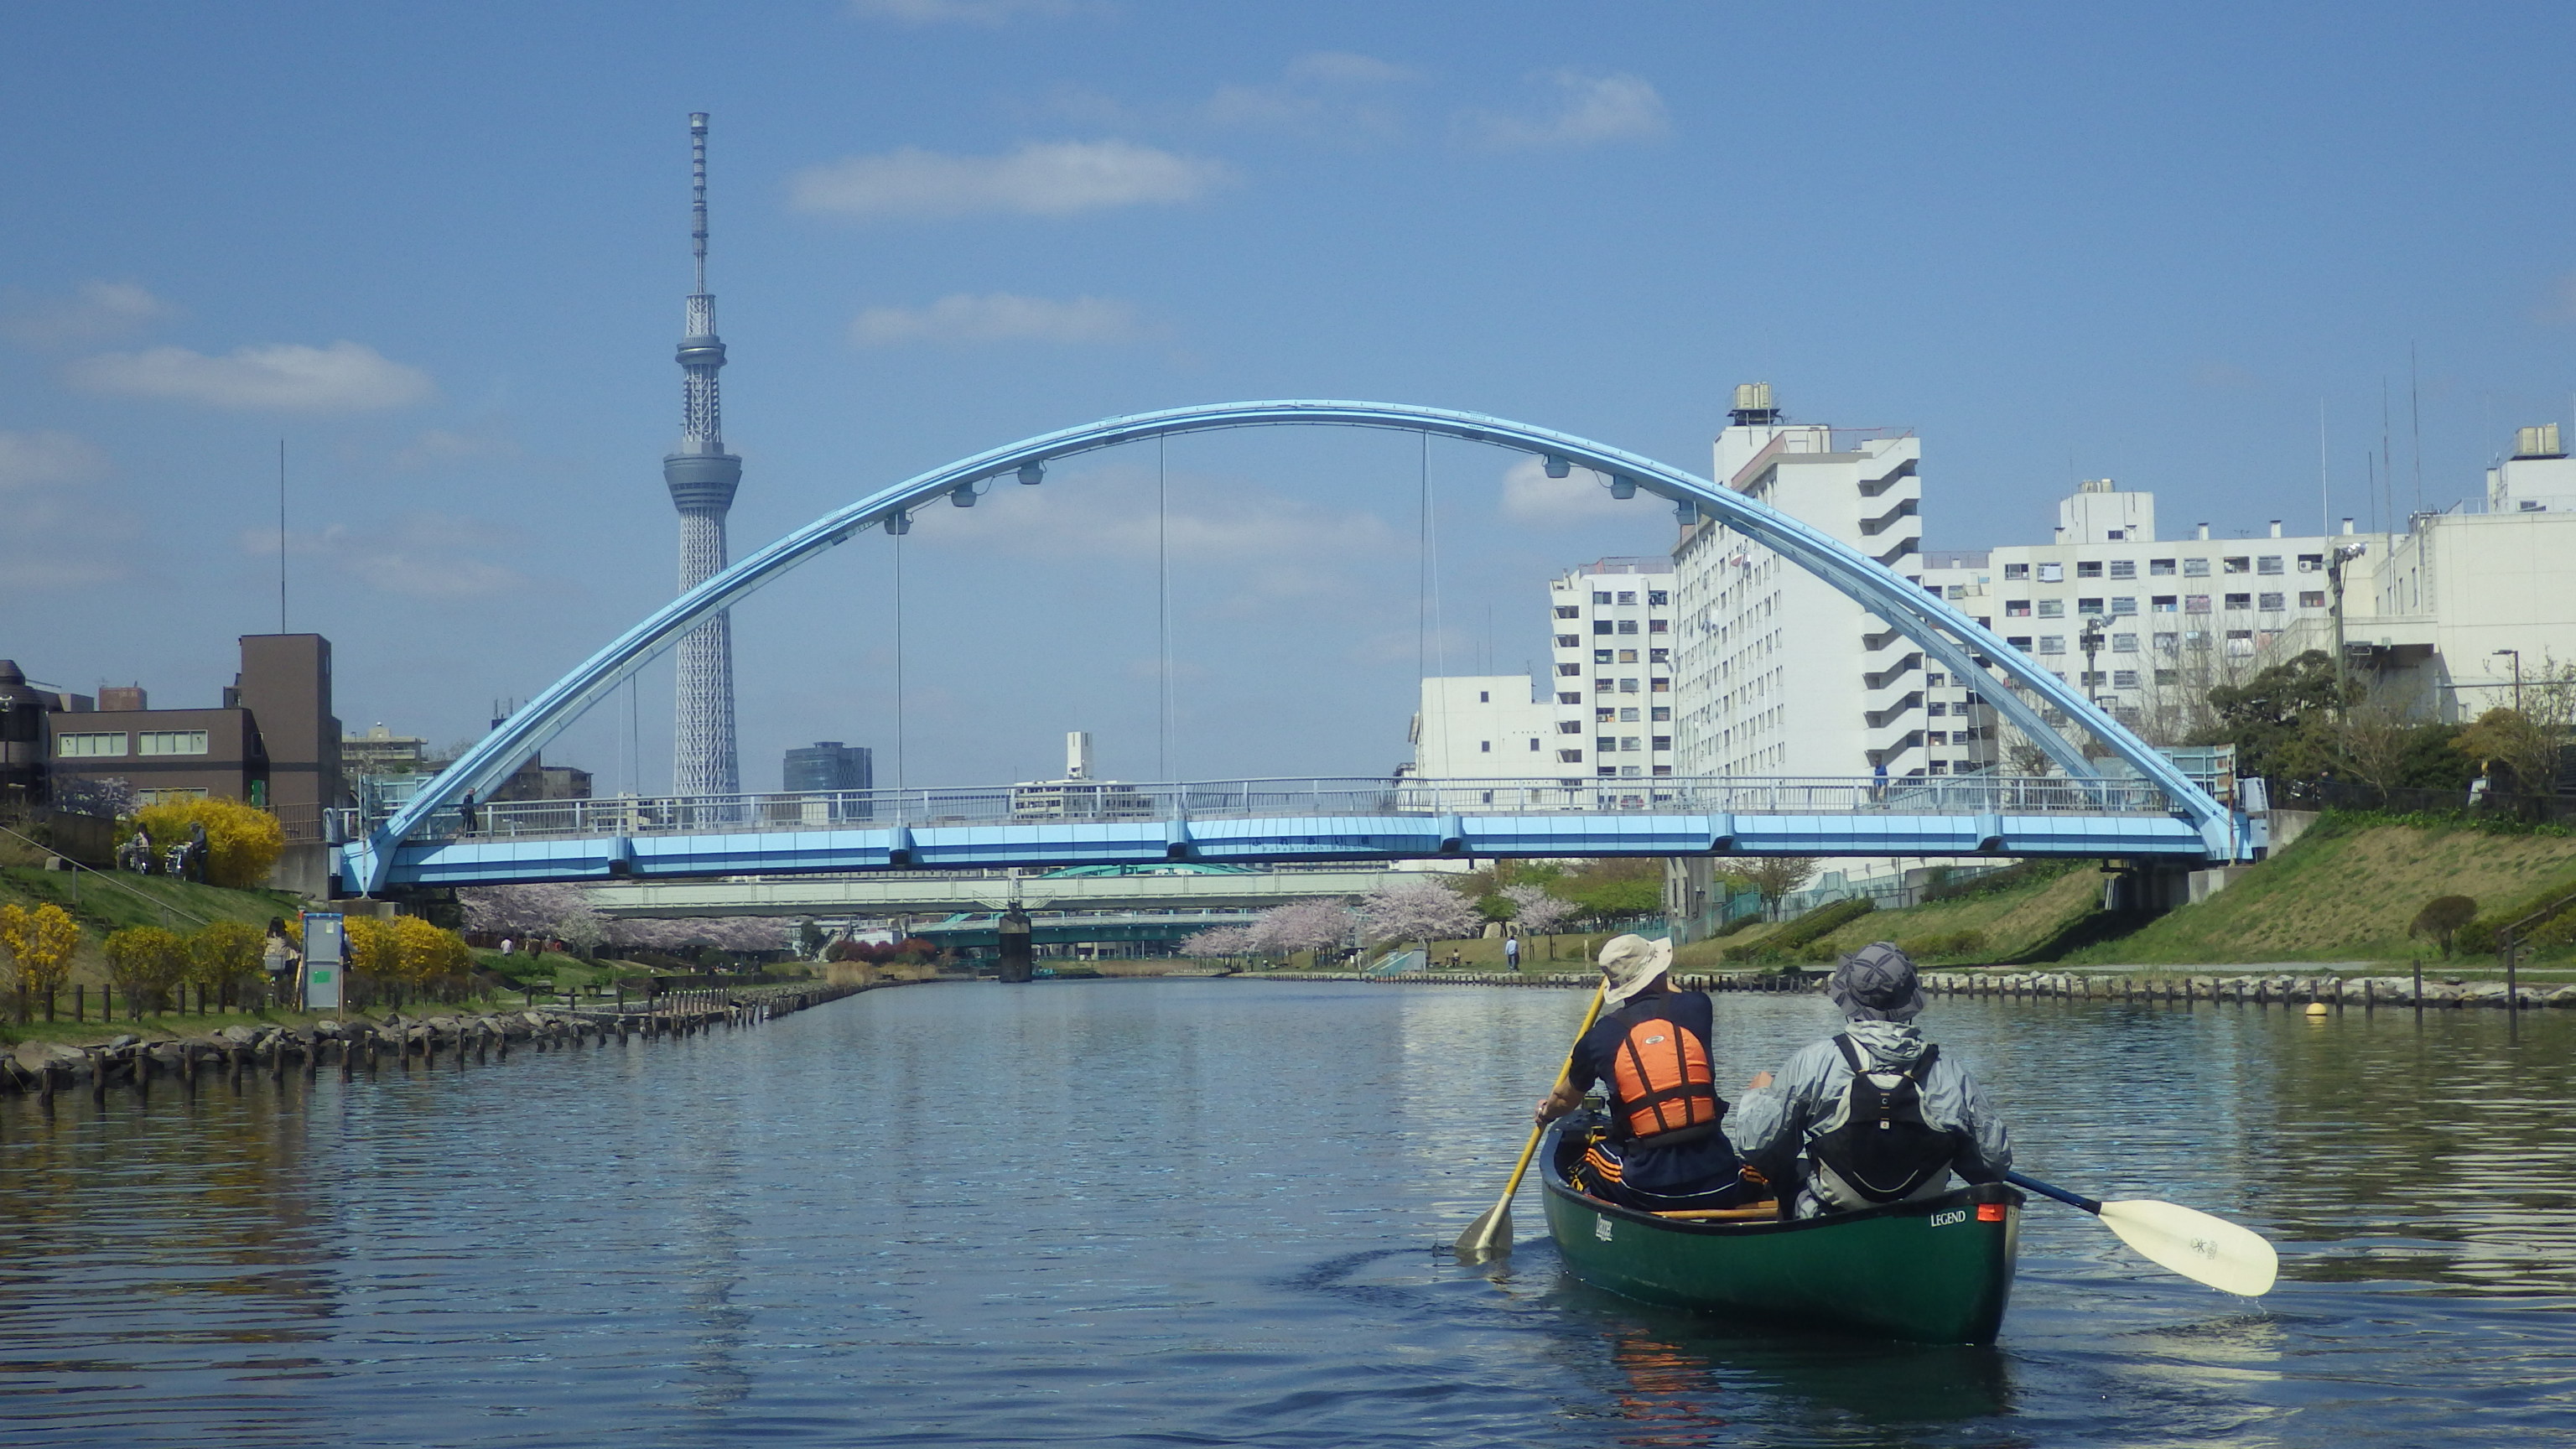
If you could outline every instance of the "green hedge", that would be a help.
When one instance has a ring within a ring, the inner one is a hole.
[[[2490,911],[2483,911],[2454,935],[2454,949],[2461,954],[2494,954],[2499,948],[2497,937],[2500,930],[2576,893],[2576,877],[2564,877],[2537,892]],[[2563,946],[2576,941],[2576,903],[2531,928],[2526,938],[2528,944],[2539,947]]]
[[[1750,953],[1757,957],[1790,957],[1844,925],[1876,910],[1875,901],[1867,897],[1850,897],[1811,909],[1761,941]]]

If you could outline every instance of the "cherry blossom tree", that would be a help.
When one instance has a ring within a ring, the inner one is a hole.
[[[1265,910],[1257,916],[1249,929],[1253,951],[1266,954],[1286,954],[1302,950],[1325,951],[1349,945],[1354,924],[1351,909],[1346,902],[1335,899],[1317,899],[1290,903]]]
[[[1579,909],[1575,904],[1550,894],[1543,886],[1535,884],[1517,884],[1505,887],[1500,893],[1513,907],[1512,919],[1523,935],[1544,935],[1553,933],[1558,926]]]
[[[1237,957],[1254,953],[1251,928],[1245,927],[1219,927],[1195,933],[1181,942],[1182,954],[1201,959],[1219,959]]]
[[[1484,922],[1473,906],[1456,891],[1437,881],[1418,879],[1389,882],[1372,891],[1361,904],[1366,938],[1373,942],[1410,940],[1427,944],[1431,939],[1462,937],[1478,933]]]

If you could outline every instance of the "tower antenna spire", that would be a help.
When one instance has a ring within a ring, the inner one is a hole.
[[[693,207],[692,231],[695,289],[686,300],[685,324],[676,359],[684,371],[683,430],[678,449],[664,458],[664,479],[680,518],[679,589],[684,592],[722,570],[727,564],[726,518],[740,479],[741,461],[722,446],[719,377],[726,351],[717,333],[713,296],[707,292],[706,113],[691,113]],[[728,613],[718,613],[681,641],[678,663],[673,791],[685,795],[731,795],[740,790]]]

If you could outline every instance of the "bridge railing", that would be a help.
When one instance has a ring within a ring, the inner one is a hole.
[[[1564,780],[1274,779],[1138,784],[1088,781],[984,787],[491,802],[436,812],[414,839],[723,833],[1060,823],[1124,823],[1289,817],[1490,816],[1570,814],[1949,815],[1996,813],[2049,815],[2166,814],[2170,807],[2154,785],[2137,779],[1975,776],[1956,777],[1702,778]]]

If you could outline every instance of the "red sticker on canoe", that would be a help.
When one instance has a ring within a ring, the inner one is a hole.
[[[2006,1219],[2006,1206],[1999,1203],[1978,1204],[1977,1213],[1977,1220],[1981,1222],[2000,1222]]]

